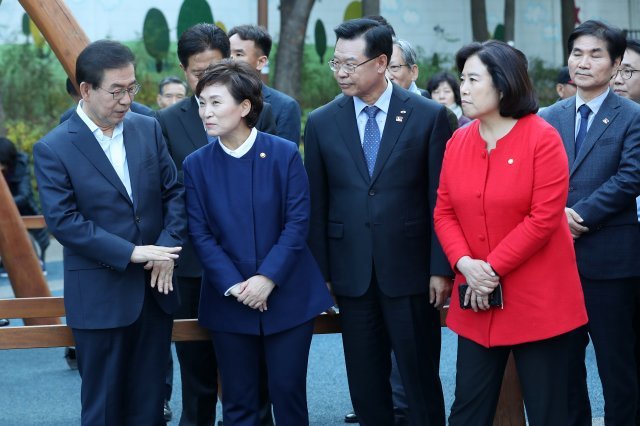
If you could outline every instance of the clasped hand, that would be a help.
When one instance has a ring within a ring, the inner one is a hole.
[[[150,284],[152,288],[156,287],[160,293],[168,294],[171,290],[173,292],[172,279],[175,262],[173,261],[179,257],[178,253],[181,251],[182,247],[167,247],[151,245],[145,246],[136,246],[131,254],[130,261],[133,263],[145,263],[144,270],[151,270],[151,280]]]
[[[256,275],[234,287],[229,291],[239,302],[253,309],[257,309],[263,312],[267,310],[267,299],[275,287],[274,281],[263,275]]]
[[[460,259],[456,265],[457,269],[463,274],[469,286],[465,295],[464,304],[470,303],[472,309],[476,312],[480,309],[483,310],[489,309],[489,296],[499,284],[499,278],[493,269],[487,262],[477,259],[473,259],[469,256],[465,256]]]

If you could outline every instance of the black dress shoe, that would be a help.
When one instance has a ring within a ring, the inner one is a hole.
[[[169,401],[165,399],[164,403],[163,414],[165,422],[170,422],[172,418],[172,411],[169,405]]]
[[[69,368],[73,370],[78,369],[76,355],[76,351],[74,347],[68,347],[66,348],[65,349],[65,353],[64,357],[69,367]]]
[[[359,423],[357,416],[355,413],[356,412],[350,412],[345,415],[344,420],[345,423]]]
[[[10,320],[5,318],[0,318],[0,327],[2,327],[10,325]]]

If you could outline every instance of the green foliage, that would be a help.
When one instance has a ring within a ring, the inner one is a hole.
[[[494,30],[493,39],[501,41],[506,41],[505,38],[505,28],[503,24],[498,24]]]
[[[331,71],[326,63],[318,63],[316,53],[311,45],[306,45],[304,50],[303,65],[301,76],[301,92],[299,101],[303,109],[308,108],[316,108],[332,100],[340,91]],[[333,55],[333,49],[328,53]]]
[[[30,26],[29,28],[30,19],[27,13],[24,13],[22,17],[22,21],[21,26],[22,32],[27,38],[31,35]]]
[[[349,3],[345,10],[343,21],[360,18],[363,17],[362,6],[362,1],[353,1]]]
[[[324,64],[324,55],[327,49],[327,37],[325,28],[323,23],[319,18],[315,24],[315,47],[317,52],[320,59],[320,64]]]
[[[540,106],[547,106],[552,104],[559,98],[555,90],[556,80],[560,68],[550,67],[546,67],[543,61],[539,58],[533,58],[529,60],[529,75],[534,85]]]
[[[177,39],[179,39],[183,32],[190,27],[199,23],[214,23],[213,15],[210,7],[206,0],[184,0],[179,12],[177,30]]]
[[[157,72],[161,72],[163,63],[169,52],[170,40],[168,23],[162,12],[156,8],[151,8],[146,14],[143,26],[143,40],[147,53],[156,60],[156,68]]]

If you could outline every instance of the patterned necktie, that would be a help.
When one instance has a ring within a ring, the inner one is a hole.
[[[368,117],[364,132],[363,149],[370,178],[372,176],[377,156],[380,143],[380,133],[378,125],[375,118],[380,109],[375,106],[368,106],[364,108],[364,110]]]
[[[587,132],[588,120],[589,115],[592,112],[586,103],[577,108],[581,118],[578,132],[576,137],[575,144],[575,152],[576,156],[577,156],[582,145],[586,137]]]

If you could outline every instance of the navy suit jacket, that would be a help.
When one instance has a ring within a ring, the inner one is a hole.
[[[204,147],[187,157],[183,165],[190,238],[204,268],[199,311],[199,321],[204,327],[217,331],[259,335],[262,329],[266,335],[293,328],[313,318],[334,304],[319,269],[306,244],[309,220],[309,197],[307,177],[296,145],[281,138],[259,132],[253,148],[240,159],[227,155],[217,142]],[[223,296],[229,288],[257,274],[269,277],[277,285],[267,300],[268,310],[262,313],[240,303],[232,296]]]
[[[640,226],[637,219],[635,198],[640,192],[640,105],[610,92],[592,122],[579,153],[575,154],[575,97],[561,101],[544,109],[539,114],[559,131],[562,137],[569,160],[570,176],[567,206],[573,208],[583,219],[589,230],[574,242],[580,274],[591,279],[613,279],[640,276]]]
[[[178,170],[178,182],[183,183],[182,165],[185,158],[194,151],[208,144],[208,142],[203,123],[199,115],[199,105],[194,95],[190,96],[168,108],[156,111],[156,117],[160,124],[169,152]],[[179,267],[175,272],[177,277],[200,277],[202,273],[202,268],[190,242],[186,240],[180,255]],[[256,125],[256,129],[269,133],[275,134],[276,128],[271,106],[265,103]]]
[[[43,212],[50,231],[64,245],[64,287],[67,322],[71,327],[81,329],[102,329],[126,326],[134,322],[141,314],[147,282],[143,265],[130,263],[130,257],[135,245],[181,246],[186,230],[186,222],[182,187],[177,183],[176,169],[167,151],[159,125],[155,119],[130,112],[125,116],[123,133],[132,190],[132,202],[125,188],[96,139],[75,111],[71,117],[42,138],[34,147],[35,171],[38,182]],[[175,291],[165,296],[153,291],[155,299],[165,312],[172,313],[179,303]]]
[[[359,297],[369,288],[374,263],[380,289],[390,297],[424,294],[428,292],[429,277],[433,275],[452,276],[452,271],[433,230],[433,212],[444,150],[451,133],[445,107],[393,84],[393,91],[373,175],[369,176],[357,127],[353,97],[341,96],[310,114],[305,129],[305,164],[309,177],[311,192],[311,217],[309,245],[320,266],[327,281],[331,282],[334,293],[340,296]]]
[[[296,100],[289,96],[277,90],[270,87],[263,83],[262,87],[264,100],[272,105],[276,126],[276,134],[283,138],[294,142],[298,145],[300,144],[301,124],[301,109]]]

